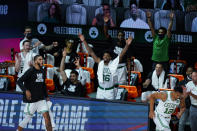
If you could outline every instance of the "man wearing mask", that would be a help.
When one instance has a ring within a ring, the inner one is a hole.
[[[23,40],[21,40],[20,45],[19,44],[20,48],[21,53],[23,50],[24,52],[23,43],[25,40],[30,40],[30,48],[34,53],[39,54],[39,49],[44,47],[44,44],[41,44],[43,43],[36,38],[33,38],[32,34],[32,30],[31,27],[27,26],[26,26],[24,30],[24,36],[25,36]]]
[[[110,27],[115,27],[115,25],[112,19],[110,12],[110,8],[109,4],[105,3],[102,4],[103,14],[100,14],[100,13],[96,15],[97,16],[93,19],[92,24],[94,26],[101,26],[106,25]]]
[[[170,16],[170,21],[167,31],[164,27],[160,27],[158,30],[158,33],[156,34],[151,22],[151,15],[152,15],[150,11],[147,11],[147,15],[148,23],[149,27],[150,27],[153,39],[153,50],[152,57],[153,65],[152,69],[154,69],[156,64],[159,63],[161,63],[163,65],[164,69],[165,70],[167,71],[169,57],[168,55],[168,51],[171,35],[171,31],[173,23],[174,14],[175,13],[171,12],[169,18]]]
[[[147,23],[139,18],[139,10],[137,6],[137,3],[135,2],[131,2],[130,5],[130,15],[131,17],[125,20],[121,23],[120,27],[125,28],[132,28],[145,29],[149,29],[149,27]]]

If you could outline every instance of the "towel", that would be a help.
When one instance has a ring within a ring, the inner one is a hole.
[[[118,55],[115,59],[110,61],[108,65],[109,68],[112,75],[112,76],[116,73],[119,62],[119,57]],[[97,72],[98,80],[99,82],[103,83],[103,75],[104,61],[103,60],[101,61],[100,62],[98,66],[98,70]]]
[[[165,71],[162,71],[162,72],[159,77],[157,76],[156,71],[157,70],[154,70],[152,76],[152,85],[156,90],[162,88],[163,88],[164,79],[165,75]]]

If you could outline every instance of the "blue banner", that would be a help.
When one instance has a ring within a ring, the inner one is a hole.
[[[147,105],[132,103],[126,103],[114,102],[91,100],[87,99],[60,97],[49,97],[53,104],[51,110],[53,113],[54,119],[56,126],[57,131],[63,130],[61,131],[133,131],[131,130],[140,131],[144,131],[148,130],[148,107]],[[24,116],[24,109],[25,103],[22,102],[22,94],[0,93],[0,130],[16,130],[18,125],[22,120]],[[29,130],[45,130],[43,123],[43,119],[41,114],[35,113],[33,119],[29,123],[26,128]]]

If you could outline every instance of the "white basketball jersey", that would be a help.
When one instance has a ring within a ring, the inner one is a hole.
[[[104,88],[109,88],[114,86],[114,79],[112,75],[108,66],[104,65],[103,70],[103,83],[99,82],[99,85]]]
[[[33,62],[33,59],[36,54],[31,51],[27,53],[25,57],[24,54],[22,52],[20,53],[21,57],[21,61],[20,68],[18,75],[18,77],[20,77],[30,68],[29,63],[29,62]]]
[[[171,98],[171,91],[167,91],[166,94],[167,92],[167,97],[166,101],[162,102],[164,101],[160,100],[159,103],[156,108],[156,112],[164,116],[165,117],[170,117],[171,115],[175,110],[178,105],[179,107],[180,101],[179,99],[173,101]]]

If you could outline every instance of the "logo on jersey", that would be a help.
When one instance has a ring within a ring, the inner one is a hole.
[[[151,31],[148,31],[146,32],[144,38],[145,36],[146,41],[150,43],[153,42],[153,39]]]
[[[76,90],[76,86],[74,85],[70,85],[68,89],[68,91],[73,92],[77,91]]]
[[[90,37],[94,39],[97,38],[97,37],[99,33],[97,28],[96,27],[92,27],[89,29],[89,33]]]
[[[37,26],[37,30],[39,34],[43,35],[47,32],[47,28],[45,24],[40,24]]]
[[[42,73],[38,73],[37,76],[36,82],[44,82],[43,75]]]

